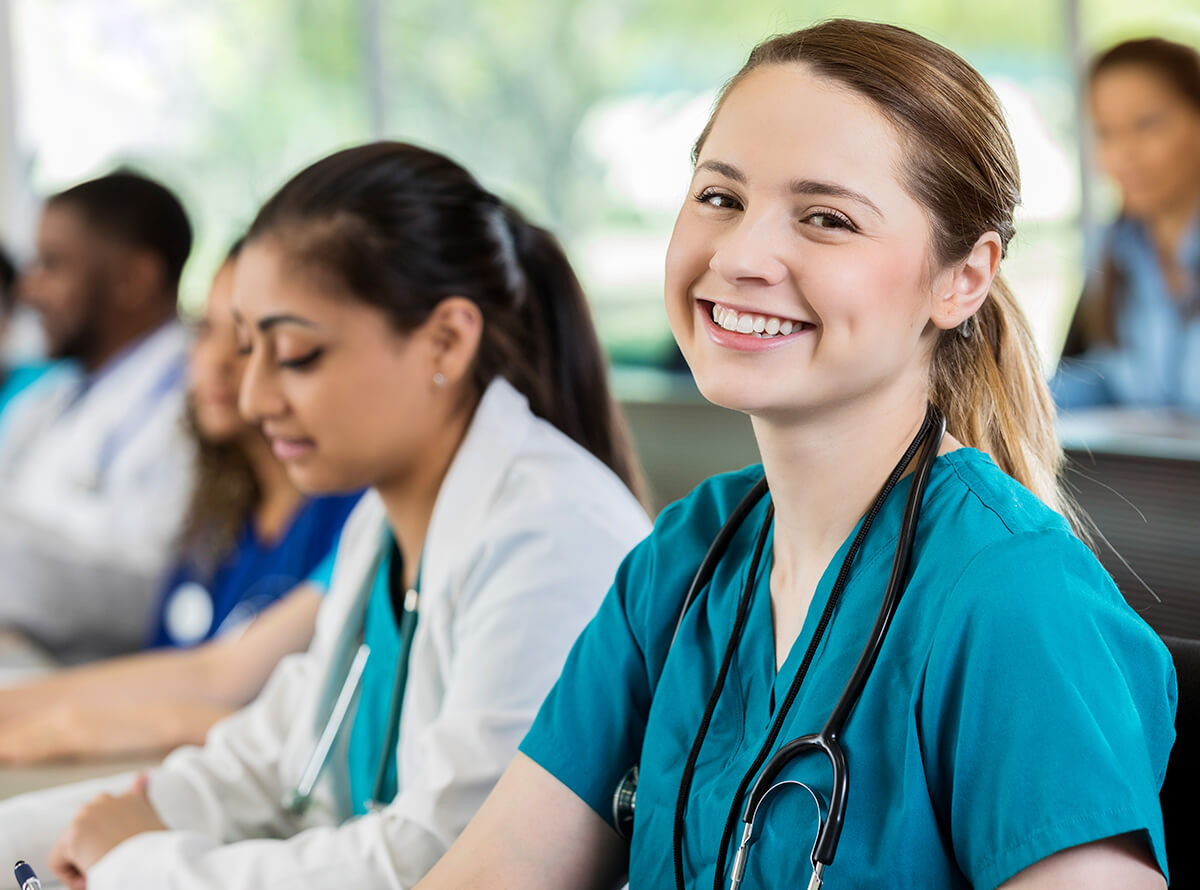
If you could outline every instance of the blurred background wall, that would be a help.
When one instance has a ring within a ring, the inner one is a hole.
[[[956,0],[705,0],[182,0],[0,0],[0,237],[20,255],[28,255],[38,196],[126,163],[165,180],[185,198],[197,229],[198,245],[185,277],[185,310],[198,307],[215,263],[261,202],[292,172],[333,149],[379,136],[415,141],[448,153],[563,238],[586,283],[659,503],[682,493],[704,475],[754,459],[745,419],[702,404],[681,369],[661,304],[661,266],[673,218],[690,176],[689,151],[721,83],[739,67],[754,42],[836,14],[904,24],[954,48],[985,73],[1005,103],[1022,162],[1024,201],[1006,270],[1031,319],[1048,365],[1054,362],[1084,274],[1089,220],[1109,218],[1114,197],[1090,175],[1078,89],[1080,67],[1091,53],[1125,37],[1157,33],[1185,42],[1200,43],[1200,12],[1192,0],[1012,0],[968,5]]]

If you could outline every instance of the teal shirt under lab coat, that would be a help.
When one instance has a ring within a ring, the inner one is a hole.
[[[398,724],[389,723],[395,692],[398,662],[403,653],[398,617],[393,608],[390,584],[391,564],[396,555],[392,535],[388,533],[386,553],[381,559],[373,581],[364,619],[364,642],[371,648],[362,679],[348,747],[350,785],[354,812],[358,816],[368,812],[371,804],[388,805],[397,793],[397,742]],[[378,797],[374,795],[377,772],[382,765],[384,772]]]
[[[1169,654],[1150,628],[1131,610],[1099,564],[1059,517],[974,449],[961,449],[935,460],[916,539],[911,579],[877,664],[842,736],[850,770],[845,830],[825,884],[831,888],[992,888],[1057,850],[1127,832],[1140,832],[1165,872],[1163,826],[1157,797],[1174,737],[1175,677]],[[641,766],[630,866],[631,889],[673,887],[672,826],[680,777],[725,651],[766,505],[760,503],[737,534],[705,593],[690,610],[673,647],[668,648],[687,585],[726,516],[763,472],[754,467],[710,480],[662,513],[653,533],[627,557],[601,610],[582,635],[521,749],[611,822],[613,790],[630,765]],[[699,757],[685,815],[684,868],[687,887],[709,888],[733,794],[757,754],[811,640],[853,534],[825,570],[799,637],[777,675],[769,598],[770,548],[765,553],[745,632]],[[776,746],[821,728],[846,683],[877,614],[889,571],[910,476],[900,482],[871,528]],[[807,886],[815,824],[813,799],[793,786],[770,803],[746,873],[744,890]],[[802,779],[829,797],[827,760],[798,760],[780,777]]]

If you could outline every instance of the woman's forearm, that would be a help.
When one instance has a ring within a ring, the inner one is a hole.
[[[6,721],[29,713],[58,707],[117,700],[128,702],[168,698],[205,699],[209,684],[202,650],[164,650],[135,654],[65,669],[25,685],[0,690],[0,721]]]
[[[23,686],[0,690],[0,723],[28,713],[59,707],[96,704],[133,704],[165,701],[230,709],[238,708],[253,699],[282,656],[305,649],[310,639],[321,597],[309,586],[303,584],[266,611],[235,639],[218,639],[189,650],[157,650],[69,668]]]

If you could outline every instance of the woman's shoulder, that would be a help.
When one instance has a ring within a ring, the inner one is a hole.
[[[654,535],[669,542],[690,538],[711,542],[738,505],[764,477],[764,470],[761,464],[754,464],[738,470],[719,474],[705,479],[687,495],[664,508],[655,524]]]
[[[966,447],[944,456],[946,471],[942,486],[929,506],[935,519],[927,546],[936,552],[931,557],[942,567],[947,613],[963,618],[970,612],[998,628],[1004,625],[1001,613],[1008,615],[1017,627],[1041,614],[1049,615],[1060,609],[1102,609],[1116,617],[1140,622],[1090,548],[1075,534],[1069,522],[996,465],[986,454]]]
[[[1024,535],[1046,536],[1053,540],[1062,534],[1075,537],[1068,521],[997,465],[989,455],[975,448],[963,447],[939,457],[938,462],[942,467],[943,484],[939,486],[930,506],[936,511],[954,511],[956,518],[952,532],[968,536],[977,543],[1001,541]]]
[[[651,629],[666,621],[672,624],[685,594],[706,553],[739,504],[764,477],[762,465],[752,465],[741,470],[717,475],[704,480],[688,495],[664,508],[659,514],[651,532],[625,559],[617,576],[617,593],[634,625]],[[743,538],[755,535],[766,501],[763,497],[736,533]]]

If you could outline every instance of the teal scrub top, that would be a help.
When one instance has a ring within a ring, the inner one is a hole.
[[[12,400],[22,393],[49,371],[56,366],[52,363],[33,363],[7,368],[0,367],[0,413],[5,409]]]
[[[1058,516],[976,450],[960,449],[935,460],[915,541],[911,577],[881,654],[842,736],[848,760],[849,790],[844,832],[825,882],[836,888],[991,888],[1058,850],[1128,832],[1139,832],[1166,873],[1159,791],[1174,737],[1175,677],[1169,653],[1151,629],[1132,611],[1098,562]],[[766,508],[765,498],[744,522],[704,593],[688,612],[674,646],[669,646],[686,589],[707,548],[733,507],[762,475],[761,466],[712,479],[662,513],[651,535],[628,556],[598,614],[581,636],[521,748],[612,824],[612,792],[630,766],[641,763],[629,869],[632,890],[673,887],[672,828],[681,775],[720,667]],[[777,675],[769,594],[770,548],[765,552],[744,632],[699,757],[685,813],[683,855],[687,887],[712,887],[724,825],[734,804],[738,823],[725,860],[726,877],[741,830],[741,806],[731,798],[757,755],[811,641],[854,532],[825,570],[801,632]],[[885,591],[910,476],[893,491],[870,530],[775,747],[822,728],[861,653]],[[768,803],[743,883],[746,890],[806,886],[817,825],[813,799],[791,785]],[[794,761],[779,778],[803,780],[829,798],[829,762],[820,756]]]
[[[416,627],[416,612],[405,612],[406,619],[397,614],[392,589],[393,574],[398,578],[402,576],[402,564],[393,572],[393,561],[400,558],[390,531],[386,536],[385,549],[370,591],[364,619],[364,642],[370,649],[363,675],[349,743],[349,775],[354,815],[364,815],[374,804],[386,806],[395,798],[398,788],[397,746],[401,711],[393,712],[393,705],[402,706],[402,696],[397,702],[396,693],[406,681],[408,672],[398,675],[401,660],[405,655],[405,634],[411,640]],[[375,782],[381,766],[383,771],[379,794],[375,794]]]
[[[355,816],[368,812],[370,803],[389,804],[396,794],[397,778],[395,727],[388,725],[396,677],[396,666],[401,650],[399,625],[391,603],[390,577],[393,548],[390,534],[384,556],[380,561],[366,607],[363,641],[371,648],[362,677],[359,697],[349,741],[349,771],[352,800]],[[371,801],[378,768],[385,757],[387,762],[382,792],[379,800]]]

